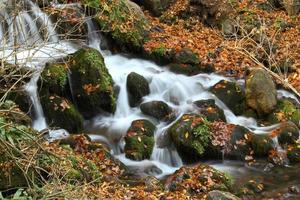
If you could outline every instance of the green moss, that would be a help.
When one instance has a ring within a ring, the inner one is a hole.
[[[67,72],[66,65],[64,64],[58,63],[54,63],[50,64],[48,63],[42,73],[41,76],[43,80],[43,82],[49,86],[59,86],[62,88],[64,88],[66,86],[67,82]]]
[[[116,102],[114,93],[113,88],[113,80],[106,67],[102,55],[95,49],[85,48],[81,49],[74,54],[71,63],[71,71],[72,85],[73,93],[77,103],[79,111],[88,117],[98,114],[103,110],[110,112],[114,112]]]
[[[71,168],[64,177],[64,180],[73,182],[74,181],[82,181],[84,177],[83,177],[82,173],[78,170]]]

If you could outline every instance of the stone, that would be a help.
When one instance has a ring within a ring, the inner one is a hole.
[[[129,97],[129,103],[131,107],[138,105],[143,97],[149,94],[150,94],[150,90],[148,81],[142,76],[134,72],[131,72],[127,77],[127,84],[126,84]]]
[[[161,101],[153,101],[149,102],[143,103],[140,105],[140,108],[143,114],[151,116],[157,119],[158,120],[166,121],[170,119],[171,118],[172,110],[165,102]]]
[[[226,118],[224,114],[224,111],[217,106],[214,99],[209,99],[205,100],[200,100],[193,102],[196,106],[199,114],[205,115],[204,116],[208,119],[206,120],[213,121],[218,121],[220,120],[226,122]]]
[[[245,87],[246,102],[249,107],[255,110],[256,110],[259,115],[263,115],[271,113],[274,110],[277,103],[277,93],[275,84],[272,78],[265,69],[252,69],[250,73],[246,78],[246,89]]]
[[[240,200],[240,198],[228,192],[216,190],[212,190],[214,191],[210,191],[207,195],[206,200]]]

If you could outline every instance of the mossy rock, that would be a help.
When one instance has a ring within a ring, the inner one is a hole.
[[[218,190],[212,190],[214,191],[210,191],[207,195],[207,196],[205,200],[241,200],[241,199],[233,194],[231,194],[231,193]]]
[[[297,103],[290,99],[288,99],[284,98],[286,99],[281,99],[279,100],[277,105],[275,111],[267,117],[268,121],[269,121],[273,123],[278,123],[284,121],[290,121],[294,123],[299,127],[300,127],[300,107]]]
[[[275,145],[274,144],[272,140],[269,135],[265,134],[266,135],[260,135],[254,134],[251,139],[251,144],[254,154],[255,157],[267,157],[270,150],[273,150]]]
[[[277,93],[275,84],[272,78],[268,73],[268,72],[263,69],[253,69],[250,73],[246,78],[246,87],[245,92],[246,98],[246,102],[249,107],[257,111],[258,114],[262,116],[263,115],[271,113],[274,109],[277,103]]]
[[[200,100],[193,102],[197,107],[197,109],[198,113],[203,115],[208,119],[206,120],[213,121],[221,121],[219,120],[226,122],[226,118],[224,114],[224,111],[217,106],[214,99],[209,99],[205,100]]]
[[[134,160],[139,160],[150,159],[154,145],[154,132],[156,128],[150,121],[146,120],[136,120],[132,122],[132,123],[126,134],[125,139],[125,149],[124,149],[126,157],[131,159]]]
[[[127,77],[127,83],[126,85],[129,97],[129,103],[131,107],[138,105],[143,97],[149,94],[150,94],[150,89],[148,81],[142,76],[134,72],[131,72]]]
[[[38,90],[41,90],[41,93],[46,94],[55,94],[61,96],[69,96],[66,94],[71,92],[69,92],[69,88],[68,71],[67,64],[63,63],[46,63],[45,67],[42,73],[41,74],[39,84],[42,87]]]
[[[290,163],[295,164],[300,163],[300,145],[296,145],[294,146],[289,149],[288,149],[287,154],[288,160],[289,158]]]
[[[10,100],[16,103],[17,105],[21,110],[22,111],[27,114],[30,114],[32,110],[32,106],[33,106],[31,101],[30,98],[25,91],[13,91],[15,92],[10,92],[7,97],[6,100]]]
[[[220,100],[224,102],[233,113],[237,115],[241,115],[244,111],[246,106],[245,105],[245,93],[241,87],[236,83],[227,81],[226,80],[222,80],[216,84],[211,88],[210,89],[211,92],[217,96]]]
[[[238,126],[235,126],[232,132],[230,140],[231,149],[230,152],[227,152],[226,156],[230,158],[231,159],[241,160],[244,161],[247,155],[250,155],[251,147],[250,137],[251,139],[253,134],[253,133],[249,131],[249,130],[242,126],[236,125]]]
[[[45,116],[49,125],[53,127],[57,127],[65,129],[71,133],[77,133],[83,130],[83,118],[81,114],[80,114],[72,103],[66,99],[55,95],[50,95],[52,96],[42,96],[41,98],[41,102]]]
[[[138,1],[140,0],[136,0],[134,1],[143,6],[150,11],[153,15],[158,17],[158,16],[162,15],[164,11],[166,11],[169,7],[174,1],[175,0],[146,0]]]
[[[157,119],[157,120],[161,120],[166,121],[173,117],[170,115],[172,114],[172,110],[165,102],[161,101],[153,101],[149,102],[143,103],[140,105],[140,108],[143,114],[151,116]]]
[[[176,122],[168,129],[168,133],[170,136],[178,152],[182,159],[186,162],[191,162],[195,161],[204,156],[205,151],[207,147],[211,144],[211,139],[210,124],[204,116],[196,114],[185,114]]]
[[[178,74],[182,74],[190,76],[199,74],[200,73],[211,73],[215,71],[215,69],[213,65],[211,64],[204,65],[198,64],[188,64],[176,63],[172,63],[168,65],[170,70],[171,71]]]
[[[114,112],[116,107],[116,101],[113,88],[113,80],[106,67],[102,56],[96,49],[88,48],[83,48],[74,53],[70,62],[71,78],[71,84],[72,90],[76,104],[80,112],[86,117],[92,117],[104,111],[109,112]]]
[[[175,53],[173,61],[176,63],[188,64],[195,65],[200,64],[200,61],[199,56],[190,49],[186,48],[184,48],[178,52]]]
[[[278,131],[278,141],[281,146],[291,145],[296,143],[299,138],[299,128],[292,122],[286,122],[282,124]]]

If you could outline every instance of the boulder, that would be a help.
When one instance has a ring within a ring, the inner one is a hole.
[[[178,52],[175,53],[173,60],[176,63],[188,64],[195,65],[200,64],[200,61],[199,56],[190,49],[186,48],[184,48]]]
[[[236,83],[227,81],[226,80],[222,80],[216,84],[211,88],[210,89],[211,92],[217,96],[220,100],[224,102],[229,109],[231,109],[231,111],[237,115],[241,115],[244,112],[245,108],[245,93],[241,87]]]
[[[219,120],[226,122],[226,118],[224,114],[224,111],[217,106],[214,99],[208,99],[206,100],[200,100],[193,102],[197,107],[198,113],[203,115],[208,119],[206,120],[213,121],[221,121]]]
[[[299,128],[300,126],[300,107],[294,100],[285,98],[279,100],[277,105],[274,111],[267,117],[269,122],[276,123],[286,121],[290,121],[297,125]]]
[[[183,74],[189,76],[198,75],[196,74],[203,73],[211,73],[215,71],[215,68],[213,64],[208,64],[204,65],[200,64],[188,64],[176,63],[172,63],[168,65],[171,71],[178,74]]]
[[[231,148],[229,152],[227,152],[226,156],[230,158],[230,159],[245,160],[247,155],[250,155],[251,149],[251,145],[250,138],[252,138],[253,133],[249,131],[249,130],[242,126],[236,125],[233,129],[231,136],[230,141]]]
[[[293,146],[294,147],[288,149],[287,154],[287,156],[291,164],[295,164],[300,163],[300,146],[298,145],[297,145]]]
[[[150,159],[154,145],[154,132],[156,128],[150,121],[146,120],[136,120],[132,122],[132,123],[126,134],[125,138],[125,146],[124,150],[125,152],[125,156],[133,160],[138,160]]]
[[[207,147],[211,144],[211,139],[210,124],[204,116],[196,114],[185,114],[168,129],[168,133],[170,136],[179,154],[184,161],[188,162],[195,161],[204,156],[205,151]]]
[[[246,101],[247,105],[253,109],[256,110],[259,115],[263,115],[271,113],[274,109],[277,103],[277,93],[275,84],[268,72],[263,69],[253,69],[250,73],[246,78],[246,89],[245,87]]]
[[[255,157],[267,157],[269,153],[270,150],[274,150],[275,145],[273,141],[269,135],[265,134],[261,135],[257,134],[253,134],[251,140],[251,144],[254,154]]]
[[[153,15],[158,16],[160,16],[165,11],[169,8],[169,6],[175,1],[173,0],[134,0],[136,3],[143,6],[150,11]]]
[[[138,105],[143,97],[149,94],[150,92],[149,84],[147,80],[142,76],[134,72],[131,72],[127,77],[127,85],[126,83],[129,99],[129,103],[131,107]]]
[[[278,130],[278,141],[281,146],[291,145],[296,143],[299,138],[299,128],[292,122],[286,122],[282,124]]]
[[[166,180],[166,189],[172,192],[176,192],[175,191],[187,194],[193,195],[194,199],[203,199],[203,195],[208,192],[214,190],[221,190],[226,191],[230,190],[232,185],[232,181],[229,177],[213,168],[207,165],[203,164],[199,164],[191,167],[186,166],[182,167],[173,174],[169,176]]]
[[[214,191],[210,191],[207,195],[206,200],[240,200],[240,198],[228,192],[217,190],[212,190]]]
[[[113,80],[106,67],[102,56],[96,49],[88,48],[83,48],[74,53],[72,57],[70,62],[71,78],[71,87],[75,102],[80,112],[86,117],[92,117],[104,111],[109,112],[114,112],[116,107],[116,101],[114,92],[113,87]]]
[[[56,95],[49,95],[51,96],[44,95],[46,96],[41,96],[41,104],[43,108],[44,113],[49,126],[53,127],[57,127],[65,129],[71,133],[79,133],[83,128],[83,118],[81,114],[80,114],[72,103],[66,99],[58,96]]]
[[[142,103],[140,106],[140,108],[143,114],[148,115],[157,119],[157,120],[161,120],[164,121],[169,120],[172,116],[171,117],[172,111],[172,110],[165,102],[161,101],[152,101],[150,102]]]

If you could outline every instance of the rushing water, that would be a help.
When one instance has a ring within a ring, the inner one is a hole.
[[[143,98],[143,102],[157,100],[161,100],[167,103],[174,111],[178,119],[183,113],[194,112],[193,101],[204,99],[215,99],[217,105],[224,110],[227,122],[233,124],[242,125],[257,134],[268,133],[279,125],[264,127],[259,127],[255,119],[242,116],[237,116],[232,113],[221,100],[207,90],[221,80],[234,80],[215,74],[201,74],[189,77],[188,76],[175,74],[169,71],[167,67],[158,66],[152,62],[140,59],[134,59],[119,55],[112,55],[108,53],[103,53],[100,48],[101,42],[100,36],[92,21],[87,18],[86,23],[88,30],[87,45],[98,50],[103,54],[106,65],[115,83],[120,89],[117,102],[117,108],[115,114],[111,115],[100,115],[86,122],[88,130],[92,139],[96,141],[101,141],[110,147],[112,153],[120,160],[127,165],[136,167],[146,173],[152,167],[151,173],[160,177],[173,172],[181,166],[182,162],[175,148],[170,144],[166,135],[166,131],[173,123],[161,122],[147,116],[143,115],[138,107],[129,107],[128,94],[126,88],[126,81],[128,73],[135,72],[144,76],[149,81],[151,93]],[[5,50],[0,51],[0,57],[10,61],[36,68],[38,72],[47,61],[61,57],[76,51],[79,47],[68,41],[61,41],[55,32],[55,27],[48,16],[39,9],[35,4],[28,0],[25,0],[26,9],[19,13],[16,19],[17,25],[13,25],[13,19],[6,9],[0,10],[0,43],[5,46]],[[148,119],[156,125],[157,129],[155,133],[155,145],[150,160],[134,161],[126,158],[123,152],[124,146],[123,138],[132,121],[138,119]],[[38,96],[37,91],[37,82],[40,74],[36,73],[26,87],[26,89],[32,101],[36,118],[33,123],[33,127],[38,130],[48,128]],[[16,49],[10,48],[14,40],[11,36],[14,31],[12,27],[16,27],[18,31],[17,42],[21,46]],[[278,91],[278,96],[287,96],[297,100],[295,96],[285,91]],[[52,132],[52,137],[59,137],[61,133],[66,134],[63,130]],[[41,27],[45,27],[46,32],[44,36],[40,35],[39,30]],[[30,40],[30,48],[23,44]],[[244,80],[239,80],[238,83],[243,84]],[[28,31],[22,32],[23,29]]]

